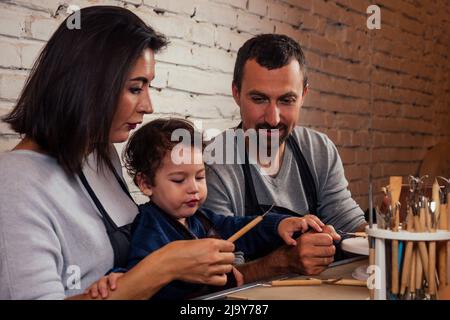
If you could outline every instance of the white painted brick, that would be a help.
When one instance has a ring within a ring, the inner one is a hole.
[[[223,131],[229,128],[235,127],[239,124],[240,120],[241,119],[203,119],[192,117],[190,117],[189,120],[196,123],[201,123],[203,131],[211,129],[214,129],[217,133],[218,134]]]
[[[192,25],[191,31],[187,39],[187,40],[191,40],[192,42],[201,44],[206,45],[211,47],[214,46],[215,34],[215,27],[212,25],[208,23],[197,22]]]
[[[212,0],[212,1],[229,5],[233,7],[239,8],[242,9],[246,9],[247,0]]]
[[[271,33],[274,31],[274,27],[273,22],[267,19],[261,19],[259,16],[242,12],[240,12],[238,16],[237,23],[238,30],[247,32],[254,35],[261,33]]]
[[[162,52],[156,56],[156,60],[168,63],[186,65],[193,65],[193,45],[185,41],[178,39],[173,39],[168,47]]]
[[[25,25],[26,15],[19,11],[10,10],[0,7],[0,34],[12,36],[17,37],[23,36],[25,33]]]
[[[217,114],[216,119],[235,119],[240,117],[239,108],[235,103],[231,95],[231,86],[230,89],[230,96],[206,96],[200,95],[195,98],[196,104],[200,107],[206,108],[215,109]]]
[[[21,51],[20,49],[21,55],[21,64],[22,68],[31,69],[35,61],[38,57],[41,51],[45,45],[45,43],[43,42],[27,41],[25,40],[19,44]]]
[[[275,33],[279,34],[283,34],[288,36],[294,39],[297,39],[299,35],[299,31],[295,29],[290,25],[285,23],[277,22],[275,22]]]
[[[151,82],[151,86],[154,88],[163,88],[167,87],[169,68],[167,64],[160,62],[156,62],[155,67],[155,77],[153,81]],[[158,57],[159,55],[155,56]]]
[[[150,13],[139,10],[134,12],[157,31],[161,32],[168,37],[185,38],[189,36],[190,30],[192,25],[192,21],[190,19],[183,16],[171,14],[167,13],[163,15],[158,15],[154,13]]]
[[[31,36],[36,39],[43,40],[47,41],[56,30],[60,24],[61,23],[54,19],[45,18],[37,16],[33,16],[31,20]]]
[[[18,97],[22,89],[26,79],[27,74],[23,72],[18,72],[18,70],[14,70],[14,72],[4,72],[0,73],[0,98],[11,100],[16,100]]]
[[[216,37],[215,41],[217,46],[226,50],[236,51],[253,35],[246,33],[238,32],[227,27],[218,26],[216,30]]]
[[[277,2],[269,2],[268,7],[268,18],[275,20],[282,21],[286,21],[287,10],[288,8],[287,6],[281,3]]]
[[[204,0],[198,0],[197,2],[196,13],[194,17],[196,21],[204,22],[208,22],[219,25],[234,27],[236,26],[237,16],[237,10],[225,5],[211,2]]]
[[[54,0],[35,0],[31,1],[21,0],[15,0],[14,2],[19,5],[30,8],[39,10],[43,10],[51,14],[53,16],[61,3],[62,2],[66,2],[68,1]]]
[[[20,49],[18,45],[17,41],[12,41],[8,39],[4,38],[0,38],[0,66],[6,68],[18,68],[21,66],[20,55]]]
[[[179,13],[191,16],[194,12],[196,4],[196,0],[160,0],[152,1],[144,0],[144,5],[155,7],[155,8],[174,13]]]
[[[267,11],[268,1],[266,0],[249,0],[248,5],[248,12],[258,14],[256,15],[265,16],[267,15]]]
[[[232,73],[234,68],[235,56],[234,54],[215,48],[202,47],[198,46],[193,46],[193,64],[201,68],[205,69],[218,70],[227,73]]]
[[[232,80],[232,76],[229,74],[214,73],[192,68],[178,66],[171,69],[169,72],[168,86],[171,88],[195,93],[212,94],[222,94],[227,95],[229,92]]]
[[[15,103],[3,101],[1,102],[0,103],[0,119],[7,115],[13,108]],[[0,136],[3,134],[15,134],[15,132],[11,129],[9,125],[4,122],[0,120]]]

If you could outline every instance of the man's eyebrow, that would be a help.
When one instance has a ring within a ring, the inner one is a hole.
[[[248,95],[258,95],[266,97],[268,96],[264,93],[257,90],[252,90],[248,92]]]
[[[298,96],[299,95],[295,92],[291,91],[289,92],[288,92],[282,95],[279,99],[290,98],[288,97],[293,97],[297,98]]]

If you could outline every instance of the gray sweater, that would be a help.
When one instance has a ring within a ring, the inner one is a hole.
[[[97,280],[113,267],[113,251],[100,215],[77,178],[70,179],[52,157],[31,151],[20,150],[0,154],[0,299],[62,299],[68,296],[79,294],[93,282]],[[137,213],[137,208],[122,190],[111,172],[101,173],[96,170],[95,159],[91,156],[83,170],[91,186],[112,218],[119,226],[131,222]],[[113,162],[121,175],[120,162],[115,152]]]
[[[348,183],[345,177],[342,163],[335,145],[326,135],[313,130],[297,126],[293,133],[307,162],[310,169],[317,189],[319,205],[317,215],[324,223],[333,225],[337,229],[345,231],[352,231],[358,226],[365,222],[364,215],[357,203],[352,199],[350,191],[347,189]],[[259,204],[274,204],[302,214],[307,214],[308,205],[301,181],[301,176],[290,148],[286,146],[283,162],[276,177],[261,174],[260,169],[254,165],[250,165],[251,172]],[[229,215],[242,215],[245,210],[245,188],[244,175],[240,164],[214,164],[207,167],[207,176],[208,196],[204,206],[212,211]]]

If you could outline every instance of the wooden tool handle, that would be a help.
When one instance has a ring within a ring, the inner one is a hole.
[[[299,279],[297,280],[275,280],[270,282],[271,286],[315,286],[320,285],[322,284],[322,280],[318,279]]]
[[[410,276],[411,264],[412,256],[413,242],[409,240],[406,244],[406,246],[403,265],[402,272],[400,292],[401,295],[405,294],[406,289]],[[411,208],[408,208],[407,219],[407,231],[411,231],[410,232],[414,231],[415,225],[415,219],[413,215],[412,210]]]
[[[420,257],[421,259],[422,265],[424,272],[426,280],[428,281],[428,274],[429,276],[428,269],[428,263],[429,265],[428,258],[428,253],[426,245],[424,241],[420,241],[418,244]],[[415,216],[414,219],[414,226],[416,227],[416,231],[421,232],[425,232],[424,228],[423,221],[420,220],[425,217],[425,212],[423,208],[421,208],[421,217]]]
[[[412,241],[408,241],[406,245],[406,247],[403,266],[402,273],[401,284],[400,293],[401,295],[405,294],[410,274],[411,266],[412,255],[413,243]]]
[[[258,216],[234,234],[227,240],[233,242],[237,240],[254,227],[260,222],[263,220],[263,216]]]
[[[369,251],[369,266],[371,266],[375,265],[375,248],[370,248]],[[373,288],[369,290],[370,295],[370,299],[373,300],[375,299],[375,292],[374,288]]]
[[[422,260],[421,260],[419,251],[418,246],[415,248],[416,254],[416,281],[415,286],[417,290],[420,290],[422,288],[423,278],[423,271]]]
[[[429,287],[429,294],[431,295],[435,295],[436,293],[436,280],[435,276],[436,272],[436,243],[437,242],[433,241],[429,243],[429,265],[428,269],[429,273],[428,279]]]
[[[447,283],[447,241],[443,241],[438,243],[439,264],[439,287],[445,287]],[[440,208],[441,215],[439,227],[443,230],[447,230],[448,225],[447,220],[447,204],[441,204],[441,210]]]
[[[367,282],[365,281],[353,279],[343,279],[335,282],[325,283],[328,284],[335,285],[354,286],[367,287]]]
[[[408,285],[410,294],[411,293],[415,293],[416,287],[416,269],[417,251],[414,247],[413,250],[411,267],[409,283]]]
[[[392,245],[392,253],[391,274],[391,290],[392,294],[397,295],[399,292],[399,276],[398,255],[398,240],[392,240],[391,247]]]

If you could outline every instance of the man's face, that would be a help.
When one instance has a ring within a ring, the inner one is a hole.
[[[270,70],[258,64],[254,59],[245,62],[241,88],[240,92],[233,84],[233,96],[236,102],[239,106],[244,130],[253,129],[259,130],[262,129],[279,129],[280,142],[284,142],[287,137],[292,131],[296,124],[306,91],[303,91],[303,76],[298,61],[294,59],[287,65],[277,69]],[[267,135],[267,140],[270,140],[270,131]]]

